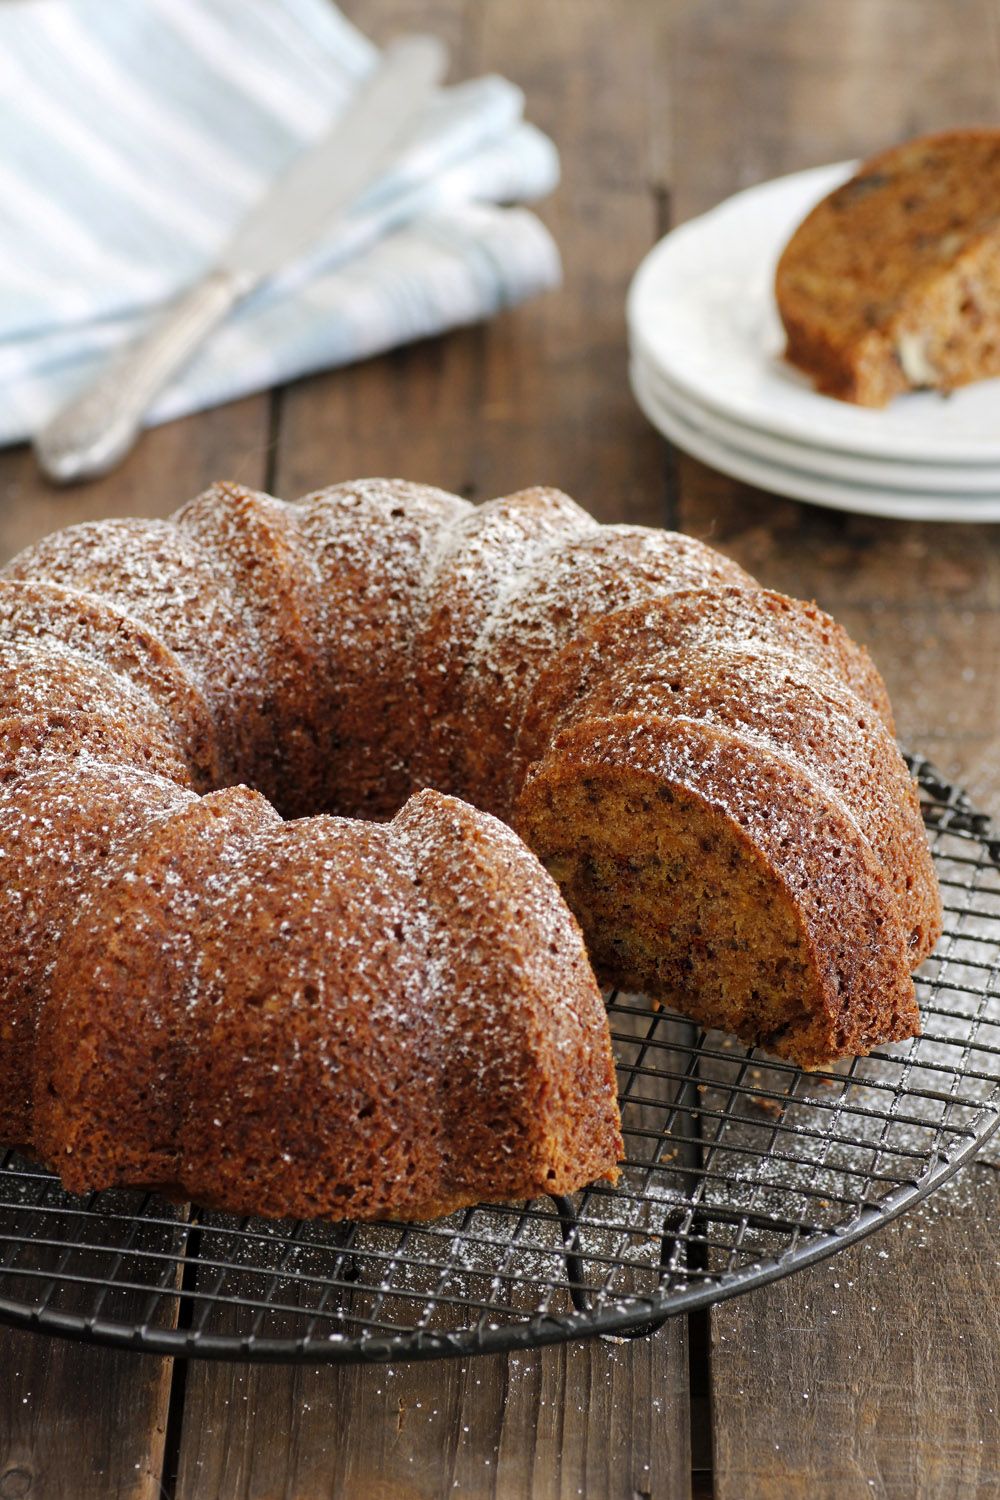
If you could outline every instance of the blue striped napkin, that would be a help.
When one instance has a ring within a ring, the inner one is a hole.
[[[0,444],[26,438],[118,348],[142,330],[162,304],[204,272],[243,214],[302,148],[324,134],[376,59],[377,51],[328,0],[5,0],[0,13]],[[158,400],[150,419],[160,422],[322,368],[348,363],[399,344],[482,318],[559,282],[559,253],[537,217],[515,204],[545,195],[558,181],[558,160],[551,142],[523,119],[523,95],[508,81],[488,75],[441,91],[403,155],[334,233],[240,308]]]

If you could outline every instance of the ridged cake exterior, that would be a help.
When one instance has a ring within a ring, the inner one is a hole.
[[[69,528],[22,552],[0,575],[0,905],[15,939],[0,964],[0,1138],[36,1150],[74,1190],[141,1183],[238,1211],[362,1218],[426,1216],[481,1199],[565,1192],[614,1171],[621,1147],[607,1022],[579,930],[557,894],[559,881],[602,979],[647,992],[810,1067],[918,1031],[911,970],[935,943],[941,912],[913,784],[895,747],[886,689],[866,653],[815,607],[763,590],[733,562],[694,539],[636,527],[601,526],[558,491],[534,489],[478,507],[429,487],[371,479],[334,487],[290,505],[233,485],[218,485],[165,521],[112,521]]]

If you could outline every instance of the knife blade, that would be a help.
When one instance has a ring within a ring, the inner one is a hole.
[[[397,153],[446,71],[447,51],[436,38],[414,35],[397,40],[385,49],[380,64],[362,85],[328,134],[315,146],[307,148],[238,226],[211,271],[173,303],[151,328],[54,415],[34,438],[35,454],[45,475],[63,484],[106,473],[122,459],[134,443],[149,405],[169,378],[190,359],[198,346],[239,301],[302,253],[351,206]]]

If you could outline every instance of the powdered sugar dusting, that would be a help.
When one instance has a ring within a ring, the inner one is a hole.
[[[43,581],[0,579],[0,638],[36,640],[43,648],[54,641],[99,662],[126,679],[124,687],[137,687],[162,710],[198,780],[211,780],[218,772],[214,725],[206,698],[177,658],[159,638],[138,621],[97,596]]]
[[[42,579],[98,595],[150,627],[183,665],[210,704],[229,765],[236,761],[239,720],[261,696],[261,666],[252,651],[243,608],[228,589],[226,577],[169,521],[111,520],[81,524],[50,536],[19,555],[4,569],[4,577]]]
[[[0,785],[0,929],[5,934],[0,955],[0,993],[4,1001],[4,1023],[0,1031],[0,1076],[8,1081],[0,1092],[0,1138],[22,1142],[31,1140],[31,1082],[35,1076],[35,1031],[49,999],[51,976],[62,944],[76,921],[93,882],[94,874],[118,840],[147,822],[160,809],[171,809],[195,798],[167,779],[125,764],[108,764],[84,749],[71,759],[21,753],[22,775]]]
[[[630,526],[606,526],[545,550],[525,572],[513,575],[489,612],[472,650],[465,710],[499,748],[512,745],[542,667],[593,619],[678,588],[718,581],[753,583],[737,565],[691,537]],[[505,816],[514,790],[504,769],[497,767],[472,789],[476,800]]]

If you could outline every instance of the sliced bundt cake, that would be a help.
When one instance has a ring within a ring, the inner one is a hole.
[[[14,940],[0,962],[0,1138],[35,1150],[75,1189],[140,1183],[240,1211],[352,1217],[422,1216],[483,1199],[568,1191],[613,1172],[621,1146],[607,1021],[572,910],[600,974],[809,1066],[917,1032],[912,971],[939,933],[939,902],[912,781],[892,740],[889,701],[871,659],[817,608],[763,590],[737,565],[691,537],[597,523],[564,495],[537,489],[477,507],[427,487],[375,480],[337,486],[294,504],[219,484],[168,521],[89,524],[50,537],[18,556],[0,576],[0,908]]]

